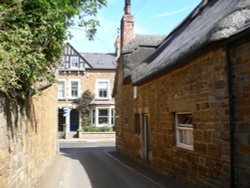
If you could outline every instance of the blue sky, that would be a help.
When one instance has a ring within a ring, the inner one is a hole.
[[[135,19],[135,34],[162,34],[166,35],[170,32],[202,1],[200,0],[131,0],[131,12]],[[108,5],[100,10],[98,14],[98,19],[100,22],[100,27],[99,27],[94,41],[89,41],[86,39],[84,31],[74,28],[70,30],[74,37],[68,41],[80,52],[102,52],[100,53],[114,52],[114,42],[116,38],[117,34],[117,30],[120,26],[120,21],[123,15],[124,0],[108,0]]]

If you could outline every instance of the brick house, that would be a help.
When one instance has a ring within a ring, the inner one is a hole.
[[[167,36],[159,46],[155,42],[155,48],[149,53],[143,54],[148,48],[143,48],[136,41],[138,37],[131,35],[134,23],[126,22],[126,17],[131,18],[130,10],[130,1],[125,1],[125,13],[121,23],[121,41],[125,40],[121,47],[122,50],[118,62],[114,93],[117,113],[116,118],[116,134],[117,148],[121,153],[129,156],[136,160],[141,161],[165,173],[201,186],[224,187],[250,187],[250,102],[249,98],[250,84],[250,36],[249,32],[250,14],[250,2],[243,0],[204,0],[187,16],[180,25]],[[130,43],[138,44],[134,46]]]
[[[88,90],[94,95],[94,99],[91,103],[91,125],[96,127],[111,126],[114,124],[114,100],[111,95],[114,79],[116,64],[116,54],[86,53],[79,53],[71,44],[67,43],[64,50],[64,54],[61,62],[57,69],[58,89],[58,128],[59,132],[63,132],[63,126],[66,125],[66,133],[73,132],[74,134],[76,130],[80,128],[81,122],[80,114],[74,101],[82,96],[82,93]]]

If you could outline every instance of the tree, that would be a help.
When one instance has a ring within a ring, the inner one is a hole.
[[[90,118],[90,104],[94,98],[93,94],[88,90],[86,91],[82,94],[81,98],[80,98],[73,102],[78,105],[77,106],[77,107],[81,114],[81,119],[83,127],[84,126],[89,126],[91,121]]]
[[[102,7],[106,5],[106,0],[0,0],[0,92],[3,93],[12,98],[19,96],[23,97],[27,95],[37,82],[51,82],[55,81],[53,73],[55,67],[55,63],[59,61],[63,48],[63,41],[68,37],[67,29],[71,26],[76,24],[86,28],[86,34],[91,40],[96,31],[99,22],[95,18],[98,10]]]

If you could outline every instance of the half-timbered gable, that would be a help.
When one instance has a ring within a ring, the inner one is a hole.
[[[78,50],[75,50],[73,46],[72,46],[68,43],[67,43],[64,48],[64,52],[63,53],[62,58],[58,67],[58,70],[65,73],[76,72],[81,73],[79,72],[84,73],[86,69],[87,68],[91,68],[91,64],[90,66],[87,61],[81,56],[81,54],[76,51]]]

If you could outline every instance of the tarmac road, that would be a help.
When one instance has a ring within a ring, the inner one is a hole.
[[[110,150],[114,150],[114,142],[66,142],[64,143],[60,143],[60,147],[61,155],[57,157],[45,174],[37,184],[37,185],[33,187],[44,188],[112,188],[153,188],[158,187],[154,184],[153,184],[127,168],[126,168],[108,156],[106,152]]]

